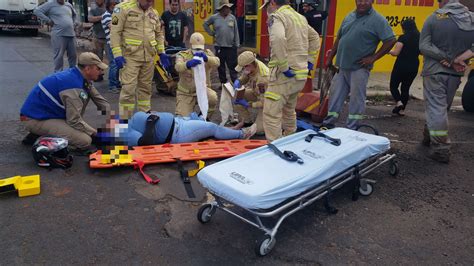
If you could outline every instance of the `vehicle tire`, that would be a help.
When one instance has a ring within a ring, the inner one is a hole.
[[[462,103],[463,109],[467,112],[474,112],[474,70],[471,70],[470,77],[463,90],[462,97]]]
[[[374,187],[372,184],[368,183],[366,185],[366,189],[364,190],[362,186],[359,187],[359,191],[360,195],[365,196],[369,196],[373,193]]]
[[[255,251],[257,255],[261,257],[265,256],[271,252],[276,243],[276,239],[274,237],[273,239],[268,235],[266,234],[256,241]]]
[[[215,212],[215,210],[211,204],[205,204],[201,206],[198,211],[197,216],[198,221],[204,224],[210,222],[210,221],[212,217]]]
[[[389,167],[389,174],[392,176],[397,176],[399,172],[399,170],[398,163],[394,161],[391,161]]]

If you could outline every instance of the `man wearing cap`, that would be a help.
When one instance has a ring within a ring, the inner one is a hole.
[[[147,112],[151,110],[152,81],[154,72],[154,58],[156,54],[159,54],[161,64],[166,68],[170,67],[169,59],[164,50],[164,35],[162,31],[159,14],[153,7],[153,0],[131,0],[120,3],[114,8],[114,12],[112,16],[111,40],[111,47],[115,62],[120,71],[120,80],[122,87],[119,99],[119,110],[121,118],[127,119],[132,115],[136,106],[139,111]]]
[[[249,51],[245,51],[238,56],[238,64],[235,70],[241,73],[240,77],[234,81],[234,88],[238,91],[234,103],[234,110],[238,113],[239,121],[238,125],[234,128],[239,128],[253,123],[249,110],[249,108],[256,109],[257,111],[257,115],[255,122],[257,125],[257,133],[263,133],[263,104],[264,100],[263,95],[268,85],[269,73],[269,69],[264,63],[257,59],[255,53]]]
[[[80,55],[78,61],[78,66],[64,71],[55,73],[44,78],[35,85],[23,105],[20,112],[20,117],[30,134],[22,141],[26,144],[34,142],[34,135],[52,135],[62,137],[68,140],[69,144],[73,147],[81,151],[86,151],[91,143],[92,137],[96,135],[97,130],[84,121],[83,115],[89,100],[92,100],[100,111],[104,114],[110,110],[110,106],[106,99],[101,95],[93,85],[92,81],[96,81],[107,67],[94,53],[87,52]]]
[[[237,63],[237,49],[240,43],[237,22],[235,16],[231,14],[230,8],[234,4],[230,4],[228,0],[220,0],[216,10],[219,12],[213,15],[203,23],[203,27],[210,36],[214,37],[214,43],[216,55],[220,60],[220,65],[218,69],[220,83],[224,84],[227,83],[226,64],[228,68],[232,82],[234,82],[237,77],[237,73],[235,70]],[[212,24],[213,29],[209,28]]]
[[[207,93],[209,106],[208,117],[211,117],[216,108],[217,102],[217,95],[215,91],[210,88],[211,82],[210,72],[219,66],[220,62],[219,58],[214,55],[209,49],[205,49],[205,41],[204,36],[200,33],[196,32],[191,35],[190,39],[191,49],[179,52],[176,56],[175,68],[179,75],[179,80],[176,93],[176,105],[175,114],[181,116],[189,116],[189,114],[193,112],[197,102],[196,89],[194,78],[194,74],[192,68],[200,64],[205,64],[207,88]],[[201,58],[203,60],[195,59],[196,56]]]
[[[308,25],[306,18],[289,6],[287,0],[267,0],[261,8],[267,7],[269,15],[269,33],[270,37],[271,57],[269,62],[270,74],[268,88],[264,94],[263,118],[263,122],[265,133],[267,140],[271,141],[296,132],[296,114],[295,110],[298,93],[303,89],[309,70],[313,70],[313,65],[319,51],[319,35],[313,28]]]

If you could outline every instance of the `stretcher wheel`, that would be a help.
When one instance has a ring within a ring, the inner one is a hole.
[[[267,235],[262,236],[259,240],[256,241],[256,244],[255,251],[258,256],[262,256],[262,257],[270,253],[276,243],[276,239],[266,234]]]
[[[198,221],[204,224],[210,222],[211,219],[215,211],[212,205],[210,204],[206,204],[201,206],[197,214],[197,217]]]
[[[397,163],[395,161],[391,161],[389,168],[389,174],[392,176],[397,176],[399,172],[399,168]]]
[[[363,196],[368,196],[372,194],[373,190],[373,185],[369,183],[366,184],[366,189],[364,190],[363,186],[360,186],[359,189],[359,193]]]

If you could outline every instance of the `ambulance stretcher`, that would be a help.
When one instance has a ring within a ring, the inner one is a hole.
[[[263,256],[270,252],[276,243],[275,236],[279,227],[284,219],[319,199],[324,198],[324,203],[328,212],[333,213],[338,211],[329,205],[329,197],[332,191],[350,182],[354,187],[353,199],[356,200],[359,195],[369,196],[373,191],[374,180],[365,179],[365,176],[383,164],[390,162],[389,174],[394,175],[398,174],[398,166],[394,160],[395,155],[389,153],[390,143],[388,138],[342,128],[337,128],[325,131],[306,130],[272,142],[277,151],[267,145],[234,157],[219,162],[206,167],[197,174],[199,181],[216,199],[210,203],[204,204],[199,210],[197,217],[201,223],[208,223],[218,208],[263,231],[265,235],[258,240],[255,251],[258,255]],[[285,154],[288,160],[282,159]],[[266,219],[271,217],[279,219]]]

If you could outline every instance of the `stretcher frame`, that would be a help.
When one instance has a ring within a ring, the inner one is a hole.
[[[341,187],[350,181],[355,181],[352,199],[356,201],[359,195],[368,196],[373,192],[375,181],[364,177],[377,168],[387,163],[390,163],[389,174],[393,176],[397,176],[399,169],[395,160],[396,155],[392,154],[387,151],[373,156],[349,168],[335,176],[293,198],[291,198],[272,208],[263,210],[255,210],[244,208],[226,200],[209,191],[214,196],[215,200],[209,203],[203,204],[199,210],[196,218],[202,223],[208,223],[218,208],[219,209],[238,218],[244,222],[249,224],[263,231],[265,234],[256,241],[255,251],[258,256],[265,256],[272,250],[276,243],[276,235],[280,226],[285,219],[300,210],[325,196],[324,204],[328,212],[334,214],[337,210],[329,205],[329,197],[332,191]],[[266,226],[261,218],[268,218],[277,216],[280,215],[274,226]],[[234,209],[238,209],[249,215],[251,219],[234,211]]]

